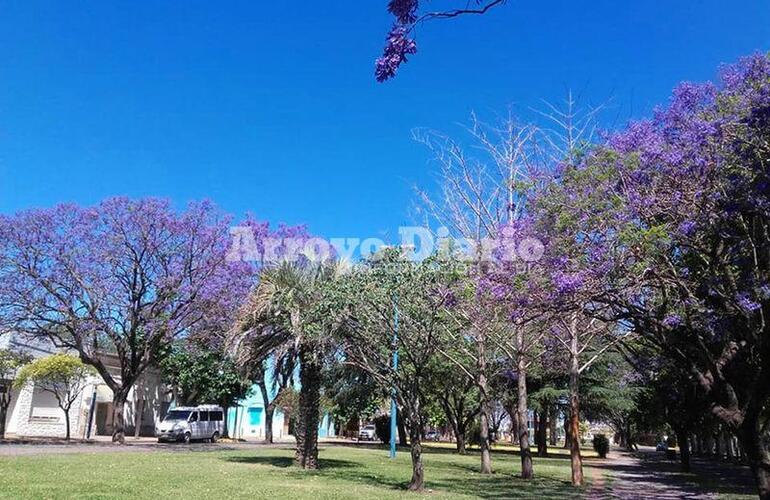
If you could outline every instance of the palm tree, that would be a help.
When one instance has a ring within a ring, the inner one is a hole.
[[[274,360],[274,367],[299,366],[300,393],[298,418],[295,427],[295,436],[297,443],[295,462],[302,468],[318,469],[318,431],[320,412],[321,373],[325,354],[328,350],[333,325],[328,314],[324,314],[323,308],[324,287],[338,275],[340,269],[337,263],[329,261],[324,263],[286,262],[261,270],[258,282],[242,312],[237,325],[230,336],[230,343],[240,366],[259,366],[270,357]]]

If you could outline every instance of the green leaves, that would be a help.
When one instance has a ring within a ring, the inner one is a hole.
[[[60,353],[45,357],[39,358],[32,362],[23,366],[19,372],[14,382],[14,387],[21,388],[29,382],[46,385],[54,384],[63,385],[72,385],[89,376],[96,374],[95,370],[91,367],[84,364],[78,357],[68,354]]]
[[[197,345],[186,341],[180,341],[173,346],[170,353],[162,363],[163,377],[168,383],[176,388],[181,404],[199,404],[214,403],[224,406],[229,406],[247,395],[251,387],[251,382],[243,378],[238,371],[233,361],[220,350],[213,350],[201,345]]]
[[[24,365],[30,362],[32,358],[28,354],[15,351],[8,349],[0,349],[0,380],[11,378],[15,371]]]

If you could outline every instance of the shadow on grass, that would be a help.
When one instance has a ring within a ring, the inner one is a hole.
[[[482,475],[475,472],[460,475],[448,473],[447,466],[437,467],[433,464],[425,464],[426,479],[425,488],[436,493],[449,493],[459,495],[466,495],[489,500],[527,498],[579,498],[584,490],[577,490],[567,481],[561,481],[546,477],[537,477],[532,480],[524,480],[512,474],[497,473],[490,475]],[[383,488],[406,493],[411,470],[408,466],[403,468],[403,474],[398,477],[379,473],[358,463],[359,467],[350,467],[330,469],[322,469],[317,473],[321,476],[333,480]],[[299,480],[307,471],[296,470],[296,476]],[[461,468],[465,469],[460,464],[451,464]]]
[[[267,465],[282,468],[288,468],[294,466],[294,461],[292,457],[280,456],[237,456],[235,457],[229,457],[225,458],[226,461],[238,463],[260,465]],[[319,458],[319,466],[321,471],[342,468],[355,467],[361,464],[352,461],[333,459]]]
[[[530,480],[525,480],[513,474],[505,474],[497,473],[490,475],[482,475],[478,474],[467,480],[443,479],[430,481],[430,487],[458,494],[473,496],[485,499],[503,499],[534,498],[553,499],[579,498],[583,495],[585,488],[574,488],[569,481],[561,481],[551,478],[538,476],[536,471],[535,477]]]
[[[437,493],[449,493],[459,495],[467,495],[490,500],[525,498],[578,498],[586,489],[576,489],[567,481],[560,480],[547,476],[537,476],[531,480],[524,480],[512,472],[500,472],[490,475],[482,475],[477,472],[477,466],[458,462],[459,456],[451,449],[431,448],[425,451],[431,456],[425,465],[426,481],[426,489],[433,490]],[[382,470],[363,461],[354,461],[320,458],[320,469],[316,471],[303,470],[293,467],[293,461],[290,456],[246,456],[226,457],[226,461],[248,464],[266,465],[280,468],[291,478],[300,481],[309,474],[331,480],[382,488],[406,493],[411,470],[408,464],[399,465],[398,471],[394,473],[393,469]],[[387,447],[369,444],[361,446],[353,444],[350,449],[362,449],[383,450]]]
[[[479,456],[480,450],[476,448],[467,447],[465,455],[458,454],[455,448],[444,447],[433,445],[429,443],[423,443],[423,455],[433,455],[437,454],[441,455],[464,456]],[[390,446],[382,444],[367,442],[351,442],[347,443],[343,442],[338,442],[334,443],[326,443],[325,446],[346,448],[376,450],[388,450]],[[532,454],[533,459],[547,459],[570,460],[569,450],[565,450],[558,447],[553,447],[546,457],[540,457],[534,451]],[[511,457],[520,457],[520,451],[516,449],[504,448],[492,448],[492,454]],[[581,452],[584,453],[583,458],[594,458],[587,455],[592,452],[587,448],[581,448]],[[398,446],[398,451],[409,453],[409,446]],[[562,450],[560,454],[554,450]]]

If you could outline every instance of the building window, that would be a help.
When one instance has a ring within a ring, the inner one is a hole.
[[[253,407],[248,409],[249,419],[249,424],[252,426],[259,426],[261,423],[262,411],[264,410],[261,408]]]
[[[63,411],[59,408],[57,399],[52,393],[43,390],[39,387],[35,386],[33,390],[33,394],[29,418],[29,422],[35,422],[56,423],[63,422]]]

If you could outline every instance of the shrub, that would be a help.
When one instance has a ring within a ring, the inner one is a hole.
[[[609,446],[610,446],[608,438],[603,434],[596,434],[593,439],[593,449],[598,453],[600,458],[606,458],[609,451]]]

